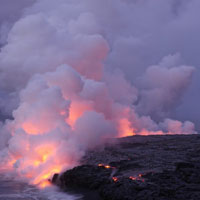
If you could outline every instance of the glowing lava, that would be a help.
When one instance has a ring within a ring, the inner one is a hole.
[[[129,179],[133,180],[137,180],[137,177],[130,176]]]
[[[142,178],[142,174],[138,174],[138,176],[131,176],[128,178],[134,181],[138,181],[137,180],[144,182],[144,179]]]
[[[112,177],[112,180],[115,182],[119,181],[118,180],[118,178],[116,177]]]
[[[48,187],[52,185],[50,181],[48,180],[43,180],[43,182],[42,180],[38,186],[42,189]]]
[[[100,164],[97,165],[100,167],[104,167],[106,169],[112,169],[116,168],[109,165],[105,165],[100,163]]]

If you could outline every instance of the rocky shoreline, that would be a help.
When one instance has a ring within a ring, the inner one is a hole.
[[[84,199],[91,200],[143,200],[174,200],[180,200],[184,199],[191,200],[195,200],[200,199],[200,135],[170,135],[166,136],[136,136],[112,140],[107,143],[104,148],[101,148],[88,152],[82,161],[82,165],[79,166],[67,171],[60,175],[54,175],[53,182],[65,190],[77,193],[84,194]]]

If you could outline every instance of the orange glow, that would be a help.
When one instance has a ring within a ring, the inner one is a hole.
[[[31,173],[27,173],[25,174],[26,178],[30,178],[30,180],[33,176],[33,174]]]
[[[32,124],[33,123],[26,122],[22,124],[22,127],[26,133],[33,135],[38,135],[36,134],[40,133],[39,129]]]
[[[43,180],[45,181],[41,181],[41,183],[39,185],[40,188],[45,188],[51,186],[51,182],[48,180]]]
[[[78,102],[72,102],[70,106],[69,115],[69,116],[66,120],[67,123],[73,128],[74,125],[76,121],[84,112],[92,109],[92,107],[90,103],[86,102],[80,102],[76,101]]]
[[[55,148],[54,145],[50,144],[45,144],[47,145],[42,145],[36,148],[35,151],[40,157],[40,160],[42,161],[36,160],[34,164],[38,165],[37,164],[39,163],[40,165],[40,162],[45,162],[52,153]]]
[[[32,168],[32,170],[27,172],[22,175],[32,180],[31,183],[38,186],[38,187],[43,188],[50,186],[51,184],[49,180],[55,173],[60,173],[62,169],[63,165],[56,164],[51,162],[50,158],[55,155],[56,144],[52,143],[47,143],[49,144],[42,144],[32,149],[32,156],[30,160],[25,160],[21,166],[21,170],[28,168],[29,168],[30,165]],[[38,174],[38,171],[39,167],[42,169]],[[12,163],[14,162],[13,160]]]
[[[116,177],[112,177],[113,181],[116,182],[118,181],[118,178]]]
[[[149,131],[144,129],[138,134],[141,135],[145,136],[152,135],[163,135],[165,134],[161,131]],[[168,133],[166,134],[170,134],[172,133]]]
[[[3,165],[0,165],[0,169],[1,171],[4,170],[8,171],[13,170],[13,166],[16,161],[16,159],[9,159],[11,160],[7,161],[7,163]]]
[[[135,135],[134,130],[131,125],[131,123],[128,119],[124,118],[122,119],[120,119],[119,122],[119,126],[118,130],[119,134],[119,137],[124,137],[131,136]]]
[[[131,176],[128,178],[134,181],[138,180],[144,182],[144,179],[142,178],[142,174],[139,174],[139,175],[135,177]]]
[[[137,178],[132,176],[128,177],[132,180],[137,180]]]
[[[13,166],[16,161],[14,158],[13,160],[9,161],[7,165],[9,167],[13,167]]]
[[[36,167],[40,165],[42,163],[38,160],[37,160],[33,162],[34,166],[36,166]]]
[[[112,167],[112,169],[116,168],[109,165],[99,164],[98,165],[99,167],[103,167],[107,169],[111,169]]]
[[[40,174],[40,176],[36,178],[35,179],[33,182],[33,184],[40,186],[38,187],[43,186],[43,189],[45,186],[49,186],[49,184],[46,184],[50,181],[47,179],[52,178],[50,177],[54,175],[52,174],[59,173],[60,173],[61,169],[62,169],[61,166],[53,166],[46,169],[47,173]]]

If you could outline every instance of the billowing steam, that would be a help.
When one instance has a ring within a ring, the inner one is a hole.
[[[76,165],[86,150],[102,143],[109,137],[118,137],[139,134],[196,134],[194,124],[188,121],[182,122],[169,118],[171,110],[175,108],[180,101],[192,78],[194,67],[182,64],[181,55],[177,53],[167,55],[159,61],[150,66],[132,82],[126,79],[123,68],[129,65],[136,69],[143,53],[142,49],[147,38],[152,36],[147,33],[160,22],[156,15],[152,27],[144,26],[142,16],[137,13],[150,9],[157,9],[161,3],[156,1],[99,0],[37,0],[13,26],[7,37],[7,44],[2,47],[0,55],[0,85],[2,92],[0,104],[2,113],[8,114],[12,111],[13,120],[7,120],[1,127],[1,166],[13,168],[21,175],[30,179],[31,183],[38,184],[45,186],[44,180],[50,178],[53,174]],[[142,22],[139,30],[133,28],[136,16],[140,16],[138,20]],[[180,5],[178,4],[172,7],[177,10]],[[140,56],[135,49],[141,49]],[[171,5],[168,0],[165,6]]]

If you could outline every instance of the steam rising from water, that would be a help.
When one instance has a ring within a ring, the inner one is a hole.
[[[44,180],[48,179],[54,174],[77,165],[86,150],[103,143],[108,137],[118,137],[139,134],[196,134],[194,124],[188,121],[182,122],[168,118],[172,109],[176,107],[181,98],[191,81],[195,67],[184,65],[179,53],[167,55],[158,62],[147,67],[143,75],[137,77],[135,86],[125,78],[123,71],[123,63],[133,65],[137,63],[138,55],[134,53],[134,48],[141,48],[148,35],[143,34],[141,30],[148,27],[144,27],[135,31],[133,18],[140,10],[158,3],[151,1],[132,2],[119,0],[115,1],[79,0],[74,1],[68,0],[38,0],[33,6],[26,11],[22,18],[17,21],[9,33],[6,45],[1,49],[0,58],[0,83],[2,91],[7,91],[2,97],[1,106],[5,108],[3,112],[8,113],[15,108],[12,113],[14,120],[8,120],[2,125],[1,134],[2,141],[1,162],[4,167],[14,168],[21,175],[28,178],[34,184],[45,186]]]

